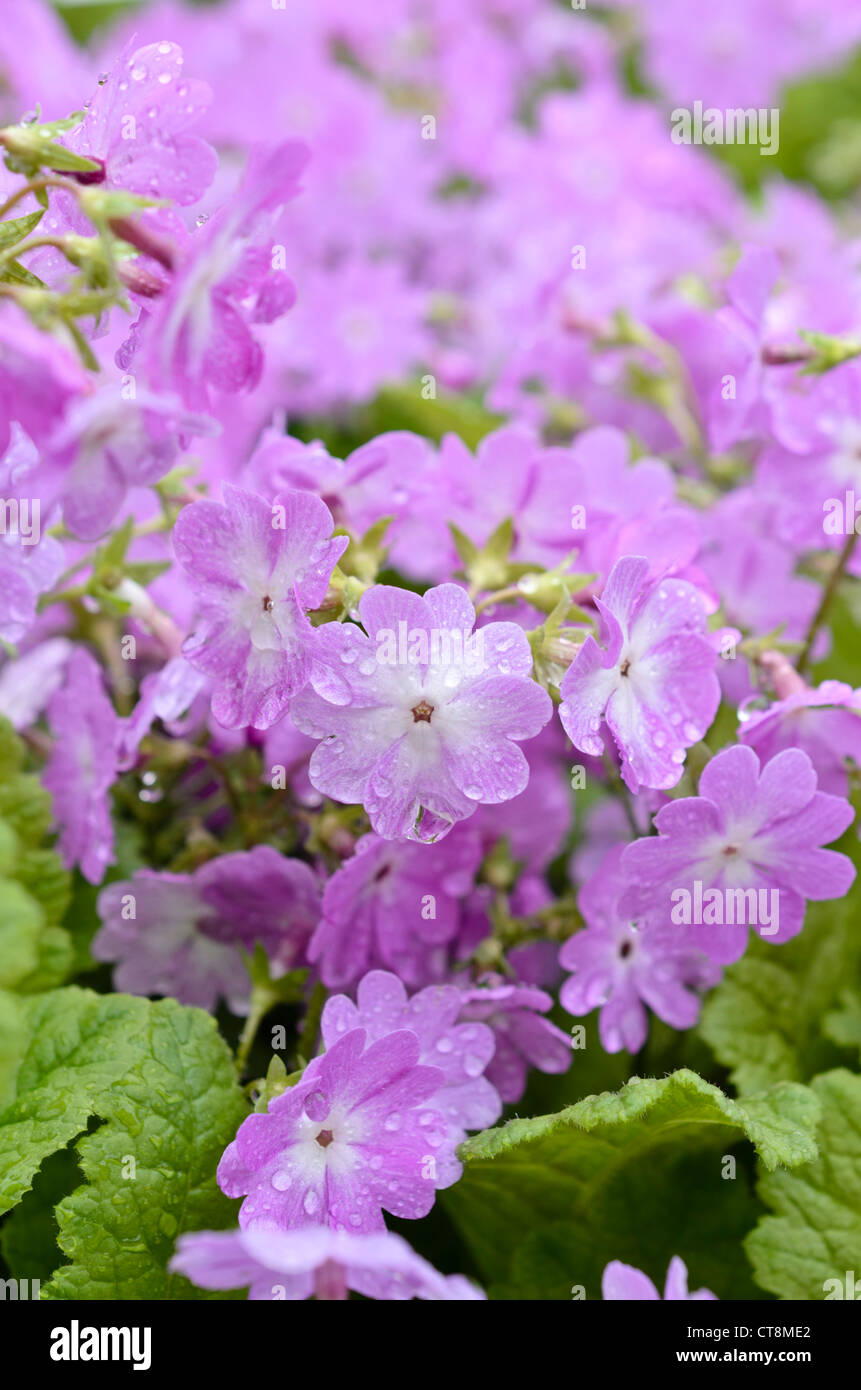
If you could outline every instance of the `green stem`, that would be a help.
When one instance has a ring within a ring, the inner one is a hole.
[[[319,980],[315,985],[308,1006],[303,1024],[302,1031],[297,1044],[297,1055],[300,1065],[311,1060],[318,1036],[321,1016],[327,996],[326,988]]]
[[[237,1049],[235,1061],[238,1075],[243,1074],[260,1025],[266,1014],[278,999],[270,990],[257,986],[252,989],[249,1012],[244,1025]]]
[[[825,586],[820,603],[810,623],[797,664],[798,674],[804,674],[809,664],[812,649],[819,631],[829,611],[830,607],[853,553],[858,540],[858,533],[854,530],[848,535]]]
[[[500,589],[489,594],[475,605],[476,616],[490,606],[500,602],[515,598],[526,598],[527,596],[515,585]]]
[[[44,176],[38,176],[14,192],[0,207],[0,220],[5,219],[8,213],[21,201],[29,195],[53,187],[63,188],[70,192],[75,193],[75,187],[72,182],[58,177]]]

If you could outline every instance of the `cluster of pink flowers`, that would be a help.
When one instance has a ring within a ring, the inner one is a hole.
[[[856,875],[849,855],[831,847],[853,824],[849,777],[861,759],[861,693],[839,666],[825,679],[832,602],[861,572],[853,531],[825,526],[831,498],[861,497],[861,355],[839,347],[861,308],[858,257],[814,192],[774,179],[754,207],[709,151],[671,144],[666,105],[770,103],[781,84],[861,38],[858,5],[835,3],[813,37],[800,5],[735,0],[693,27],[681,0],[629,8],[652,100],[631,95],[620,76],[617,26],[538,0],[269,6],[230,0],[216,8],[164,0],[77,50],[41,3],[28,3],[0,39],[0,567],[0,713],[22,734],[51,799],[59,856],[99,891],[92,958],[112,965],[114,988],[232,1015],[250,1028],[243,1080],[266,1070],[254,993],[262,950],[273,1002],[294,1008],[296,1070],[246,1117],[218,1165],[217,1184],[238,1205],[236,1231],[184,1234],[172,1267],[207,1289],[250,1288],[250,1298],[482,1299],[464,1276],[443,1276],[385,1225],[385,1216],[419,1220],[462,1174],[461,1144],[529,1095],[530,1075],[577,1073],[567,1022],[595,1013],[604,1051],[640,1053],[653,1014],[677,1031],[695,1026],[703,998],[757,934],[777,947],[802,932],[808,903],[843,898]],[[604,1273],[604,1298],[659,1298],[648,1276],[615,1260]],[[708,1299],[674,1258],[664,1298]],[[122,852],[130,822],[139,853]]]

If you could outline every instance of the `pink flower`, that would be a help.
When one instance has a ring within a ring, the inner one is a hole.
[[[492,623],[474,632],[475,610],[463,589],[452,583],[429,589],[423,598],[401,588],[377,585],[364,593],[358,609],[365,632],[352,624],[330,625],[319,633],[333,673],[326,684],[315,679],[292,706],[293,721],[304,732],[323,740],[311,758],[310,780],[322,792],[346,803],[363,802],[376,832],[384,838],[438,839],[482,803],[505,802],[526,788],[530,768],[517,742],[537,736],[553,712],[549,696],[531,679],[532,655],[525,633],[513,623]]]
[[[351,1289],[367,1298],[391,1300],[418,1298],[436,1301],[481,1300],[485,1295],[462,1276],[443,1276],[413,1251],[402,1237],[386,1230],[363,1236],[319,1226],[285,1232],[261,1226],[244,1230],[191,1232],[180,1237],[170,1268],[203,1288],[220,1290],[249,1286],[249,1300],[288,1299],[343,1300]]]
[[[633,793],[642,785],[662,789],[674,786],[681,777],[686,748],[703,738],[717,711],[721,693],[715,671],[717,654],[705,636],[705,612],[701,594],[691,583],[672,578],[649,582],[647,559],[629,556],[616,561],[600,599],[594,600],[600,616],[599,634],[604,648],[588,635],[561,682],[560,720],[576,748],[597,757],[602,754],[601,720],[605,720],[622,758],[622,776]]]
[[[472,885],[482,855],[479,839],[468,828],[456,831],[435,845],[387,841],[372,833],[358,840],[353,856],[342,864],[327,882],[323,898],[322,916],[309,950],[310,959],[317,964],[324,982],[330,987],[351,987],[366,970],[379,965],[396,971],[406,983],[415,988],[445,973],[446,948],[458,934],[462,917],[461,902]]]
[[[553,1074],[567,1072],[571,1062],[571,1040],[544,1016],[551,1009],[553,1001],[550,995],[532,985],[507,981],[500,976],[487,975],[471,987],[465,987],[461,1018],[468,1020],[481,1021],[493,1029],[496,1039],[496,1052],[485,1074],[506,1103],[517,1101],[524,1092],[529,1066]]]
[[[197,201],[212,181],[218,164],[215,152],[206,142],[189,131],[212,103],[212,93],[207,83],[183,75],[183,50],[174,43],[163,41],[132,50],[130,43],[97,88],[81,126],[66,141],[77,154],[97,160],[102,166],[102,175],[83,176],[83,183],[105,182],[109,186],[149,197],[166,198],[183,207]]]
[[[267,728],[285,713],[288,702],[306,684],[318,649],[319,635],[307,619],[306,610],[317,608],[325,595],[334,565],[348,544],[347,537],[331,538],[332,517],[324,503],[308,492],[289,492],[271,505],[258,495],[224,484],[224,504],[206,500],[193,503],[182,511],[174,528],[174,549],[199,601],[199,622],[182,649],[192,666],[213,679],[212,707],[215,718],[224,726]]]
[[[606,1266],[602,1279],[602,1295],[605,1300],[658,1301],[662,1298],[653,1282],[642,1271],[619,1261],[612,1261]],[[664,1301],[677,1301],[716,1300],[716,1295],[704,1288],[688,1293],[688,1275],[685,1263],[677,1256],[673,1256],[669,1266],[663,1296]]]
[[[635,841],[624,850],[622,864],[630,885],[621,903],[622,912],[660,914],[663,920],[689,927],[691,943],[714,960],[724,964],[738,959],[745,950],[750,926],[756,926],[766,939],[779,944],[801,931],[807,900],[819,901],[842,897],[855,881],[855,867],[846,855],[820,847],[838,838],[855,819],[850,802],[818,791],[816,773],[807,754],[794,748],[781,752],[763,767],[752,749],[738,744],[714,756],[701,774],[698,796],[673,800],[659,811],[654,822],[659,834]]]
[[[355,1004],[345,995],[330,996],[322,1015],[322,1035],[328,1047],[354,1027],[364,1028],[371,1043],[403,1028],[414,1032],[420,1043],[419,1062],[440,1069],[444,1075],[443,1087],[428,1102],[447,1118],[452,1143],[464,1141],[467,1130],[479,1130],[494,1124],[503,1109],[499,1095],[485,1075],[496,1049],[492,1029],[478,1022],[457,1022],[463,1005],[462,992],[453,985],[431,985],[410,997],[397,976],[385,971],[371,971],[359,982]]]
[[[432,1208],[436,1188],[449,1186],[461,1175],[445,1117],[430,1103],[446,1080],[440,1069],[419,1064],[420,1044],[414,1032],[402,1029],[368,1045],[364,1028],[352,1029],[327,1051],[310,1063],[299,1083],[270,1101],[266,1112],[247,1117],[218,1167],[218,1184],[229,1197],[246,1196],[238,1218],[243,1229],[263,1223],[283,1229],[324,1224],[339,1230],[366,1232],[383,1230],[382,1208],[407,1219],[424,1216]]]
[[[90,883],[99,884],[109,863],[113,860],[113,829],[110,811],[110,790],[116,778],[121,723],[105,693],[100,668],[86,648],[78,646],[69,658],[65,685],[53,695],[48,707],[48,719],[56,741],[42,779],[53,796],[55,818],[60,827],[59,850],[66,868],[77,864]]]
[[[207,408],[210,387],[226,393],[252,388],[260,381],[264,354],[251,330],[255,325],[272,323],[291,307],[295,297],[292,281],[276,263],[270,227],[279,208],[299,192],[298,180],[308,158],[307,148],[299,142],[286,142],[272,149],[254,151],[239,191],[183,249],[170,287],[156,299],[152,315],[145,314],[122,359],[125,365],[139,352],[149,378],[155,389],[176,390],[192,409]]]
[[[594,874],[578,893],[578,905],[588,925],[565,942],[558,957],[563,968],[574,972],[560,990],[560,1003],[571,1015],[580,1016],[600,1007],[599,1027],[601,1043],[607,1052],[627,1051],[635,1054],[645,1043],[649,1027],[646,1005],[675,1029],[692,1028],[699,1015],[700,1001],[693,987],[716,984],[721,974],[692,943],[684,927],[672,927],[663,920],[633,922],[618,906],[628,884],[621,870],[622,845],[609,851]]]

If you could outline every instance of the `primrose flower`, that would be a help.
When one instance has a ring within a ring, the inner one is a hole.
[[[96,959],[115,962],[115,988],[131,993],[171,995],[183,1003],[213,1010],[221,997],[226,999],[235,1013],[247,1013],[250,985],[239,948],[251,955],[257,942],[263,946],[276,976],[304,963],[304,951],[319,914],[319,887],[312,868],[299,860],[286,858],[269,846],[258,845],[250,851],[224,854],[200,866],[193,874],[174,874],[141,868],[130,879],[109,884],[99,895],[97,908],[102,924],[90,947]]]
[[[519,1101],[525,1088],[529,1066],[550,1074],[565,1073],[571,1064],[571,1039],[544,1016],[552,1008],[553,998],[541,989],[527,983],[512,982],[500,976],[490,974],[463,990],[461,1018],[470,1021],[481,1021],[493,1030],[496,1042],[495,1052],[485,1074],[505,1103]]]
[[[854,810],[847,800],[817,791],[817,775],[808,755],[799,749],[784,750],[763,767],[753,749],[738,744],[714,756],[700,776],[698,796],[671,801],[658,812],[654,824],[660,834],[637,840],[625,848],[621,863],[630,885],[620,904],[622,912],[659,914],[663,920],[689,929],[691,943],[716,962],[727,963],[738,959],[745,950],[750,925],[771,942],[785,942],[801,930],[807,900],[819,901],[843,897],[854,881],[856,871],[848,856],[821,847],[838,838],[854,820]]]
[[[619,1261],[612,1261],[605,1268],[602,1279],[602,1295],[605,1300],[659,1301],[661,1296],[651,1279],[640,1270]],[[688,1273],[685,1263],[677,1256],[673,1256],[669,1266],[663,1296],[664,1301],[691,1301],[716,1300],[717,1296],[708,1289],[702,1288],[692,1293],[688,1293]]]
[[[375,832],[386,839],[408,838],[428,841],[443,837],[455,822],[471,816],[479,804],[508,801],[527,786],[529,765],[517,742],[536,736],[551,717],[551,698],[531,679],[532,655],[525,633],[514,623],[492,623],[474,632],[475,610],[463,589],[453,583],[429,589],[423,598],[405,590],[378,584],[364,593],[358,610],[365,632],[353,624],[330,624],[319,633],[332,673],[326,684],[315,679],[294,703],[290,713],[300,730],[322,740],[311,759],[310,778],[316,789],[342,802],[364,804]]]
[[[848,790],[847,758],[861,766],[861,692],[841,681],[827,680],[811,689],[780,653],[764,653],[760,663],[772,668],[777,699],[764,707],[756,695],[739,708],[739,741],[753,749],[764,762],[785,748],[798,747],[809,755],[816,770],[819,789],[845,798]]]
[[[406,984],[417,987],[445,974],[447,945],[457,936],[462,920],[462,900],[470,889],[481,858],[480,839],[469,830],[457,830],[436,845],[387,841],[372,833],[357,841],[354,853],[329,879],[324,890],[321,919],[308,953],[318,967],[325,984],[330,987],[351,987],[367,969],[379,965],[395,971]]]
[[[67,138],[67,144],[79,154],[96,161],[102,170],[83,177],[82,182],[102,184],[149,197],[167,198],[181,207],[196,202],[213,180],[217,165],[215,150],[189,129],[204,115],[213,98],[207,83],[184,76],[182,50],[176,43],[160,41],[133,50],[130,43],[96,89],[81,126]]]
[[[601,724],[605,721],[620,751],[622,778],[635,794],[643,786],[664,789],[674,786],[681,778],[686,748],[702,739],[711,724],[721,697],[716,671],[717,653],[705,636],[705,608],[699,591],[689,582],[673,578],[649,581],[647,559],[628,555],[615,563],[601,597],[595,600],[600,620],[599,634],[603,647],[589,634],[562,679],[559,719],[577,749],[595,756],[602,755]]]
[[[86,648],[76,647],[68,659],[65,684],[53,694],[48,706],[48,719],[55,741],[42,781],[53,797],[54,817],[60,827],[59,850],[66,868],[77,864],[90,883],[99,884],[113,856],[113,829],[110,812],[110,790],[116,778],[121,724],[105,692],[100,667]]]
[[[364,1027],[369,1041],[373,1042],[403,1028],[415,1032],[420,1044],[420,1062],[443,1070],[445,1081],[443,1089],[431,1099],[431,1104],[447,1117],[455,1144],[464,1141],[467,1130],[478,1130],[494,1124],[503,1109],[498,1093],[484,1075],[496,1050],[492,1029],[478,1022],[458,1022],[463,1003],[462,992],[453,985],[431,985],[410,997],[398,977],[386,971],[372,971],[359,982],[356,1004],[345,995],[330,995],[322,1014],[322,1034],[327,1047],[353,1028]]]
[[[263,367],[263,352],[251,329],[256,325],[272,323],[293,306],[296,291],[273,249],[275,243],[270,227],[279,209],[299,192],[298,179],[308,159],[308,148],[299,142],[285,142],[275,148],[254,150],[240,189],[185,246],[176,248],[176,268],[169,288],[156,299],[152,311],[143,311],[138,330],[127,341],[126,362],[140,352],[147,376],[156,389],[176,390],[191,409],[207,408],[211,387],[222,392],[235,392],[257,386]]]
[[[611,849],[578,894],[578,904],[587,926],[565,942],[558,957],[563,968],[574,972],[560,990],[560,1003],[571,1015],[580,1016],[600,1006],[599,1028],[601,1043],[607,1052],[627,1051],[634,1054],[644,1045],[648,1031],[647,1006],[675,1029],[691,1028],[699,1016],[700,1002],[694,987],[716,984],[721,974],[693,944],[683,928],[669,926],[663,920],[634,922],[618,908],[628,883],[621,870],[623,845]]]
[[[257,495],[225,484],[223,504],[206,500],[193,503],[181,512],[174,529],[174,549],[199,601],[199,622],[182,649],[190,664],[213,680],[212,707],[216,720],[227,727],[268,728],[285,713],[290,700],[308,680],[320,636],[307,619],[306,610],[317,608],[324,598],[334,566],[349,542],[346,537],[332,538],[333,519],[323,501],[309,493],[290,491],[271,505]]]
[[[264,1223],[284,1229],[325,1224],[339,1231],[372,1232],[384,1229],[382,1209],[402,1218],[421,1218],[432,1208],[436,1188],[449,1186],[461,1175],[446,1117],[430,1103],[446,1083],[442,1069],[419,1064],[420,1044],[415,1032],[400,1029],[368,1045],[365,1029],[356,1028],[343,1035],[331,1048],[310,1063],[299,1083],[271,1100],[265,1113],[250,1114],[223,1155],[216,1177],[226,1196],[245,1197],[238,1219],[243,1229]]]
[[[350,1290],[376,1300],[405,1300],[417,1298],[435,1301],[483,1300],[484,1294],[462,1276],[443,1276],[415,1252],[401,1236],[387,1230],[364,1235],[318,1226],[286,1232],[261,1226],[231,1231],[198,1231],[181,1236],[169,1267],[203,1288],[220,1290],[247,1287],[249,1300],[347,1299]]]

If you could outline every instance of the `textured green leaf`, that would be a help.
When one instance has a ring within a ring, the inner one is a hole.
[[[732,1152],[741,1140],[751,1140],[766,1167],[811,1161],[819,1106],[808,1088],[786,1083],[743,1102],[734,1101],[687,1069],[663,1078],[632,1080],[618,1092],[590,1097],[554,1115],[515,1120],[471,1138],[461,1149],[466,1169],[462,1180],[444,1194],[444,1202],[487,1280],[498,1280],[494,1293],[508,1298],[564,1298],[572,1285],[584,1285],[588,1297],[599,1297],[602,1268],[612,1259],[626,1259],[662,1281],[670,1257],[677,1253],[687,1260],[695,1284],[704,1283],[726,1298],[753,1294],[739,1246],[747,1222],[756,1219],[757,1209],[746,1173],[751,1151]],[[737,1177],[723,1177],[728,1152],[738,1161]]]
[[[856,928],[861,905],[861,889],[856,886],[842,902],[809,904],[802,934],[784,945],[775,946],[754,938],[743,958],[728,969],[724,979],[705,1002],[699,1029],[719,1060],[731,1069],[732,1081],[741,1094],[784,1080],[804,1081],[846,1059],[834,1046],[840,1040],[823,1028],[823,1020],[837,1004],[844,989],[861,974],[861,935]]]
[[[165,1269],[178,1235],[187,1230],[224,1227],[236,1223],[235,1205],[223,1196],[215,1182],[216,1165],[249,1108],[237,1083],[232,1058],[210,1015],[166,999],[157,1003],[121,995],[99,995],[73,987],[17,1001],[25,1037],[13,1064],[17,1070],[15,1095],[0,1114],[0,1212],[14,1206],[31,1187],[43,1162],[73,1141],[85,1184],[62,1199],[56,1210],[59,1247],[68,1259],[42,1297],[98,1299],[192,1297],[205,1296]]]
[[[72,880],[55,851],[42,844],[51,827],[51,798],[35,776],[22,772],[24,746],[7,721],[0,719],[0,987],[14,987],[27,994],[58,987],[69,975],[75,958],[71,939],[60,925],[69,904]]]
[[[15,878],[40,905],[44,912],[46,926],[59,926],[69,905],[71,893],[71,877],[54,851],[47,849],[38,848],[25,851],[21,856],[11,875]]]
[[[15,1092],[15,1080],[23,1053],[25,1034],[25,1027],[22,1007],[16,996],[4,990],[0,990],[0,1111],[11,1101]]]
[[[0,1214],[13,1206],[29,1188],[42,1160],[83,1132],[98,1103],[139,1057],[149,1006],[145,1000],[119,995],[100,996],[75,987],[20,1000],[21,1016],[26,1033],[17,1074],[17,1092],[0,1115]]]
[[[0,880],[0,988],[10,988],[16,985],[36,968],[38,960],[38,943],[44,924],[43,914],[39,906],[16,882],[9,880]]]
[[[34,994],[59,987],[73,972],[75,953],[71,937],[62,927],[51,926],[41,931],[36,942],[36,962],[34,968],[16,983],[16,990],[22,994]]]
[[[51,825],[52,816],[50,795],[41,785],[37,777],[31,774],[18,774],[0,781],[0,818],[7,822],[18,836],[24,847],[37,847],[48,835]]]
[[[818,1159],[792,1172],[777,1171],[762,1177],[759,1194],[775,1214],[764,1217],[745,1244],[759,1285],[784,1299],[821,1300],[834,1291],[825,1287],[827,1279],[844,1281],[847,1271],[854,1271],[861,1286],[861,1077],[841,1069],[818,1076],[811,1086],[822,1105],[822,1120],[818,1135],[820,1154]]]
[[[152,1299],[207,1297],[205,1293],[165,1270],[178,1235],[188,1230],[217,1229],[236,1224],[236,1205],[223,1196],[214,1179],[218,1161],[248,1110],[237,1084],[232,1059],[209,1014],[165,1000],[149,1005],[145,1044],[141,1057],[98,1108],[109,1122],[77,1144],[86,1183],[58,1205],[59,1245],[72,1262],[60,1268],[43,1297],[78,1299]]]
[[[0,1249],[12,1276],[18,1279],[39,1280],[44,1286],[65,1258],[57,1243],[57,1223],[54,1209],[61,1199],[80,1184],[82,1177],[74,1149],[69,1147],[47,1157],[35,1178],[33,1185],[12,1213],[8,1215],[0,1230]]]

